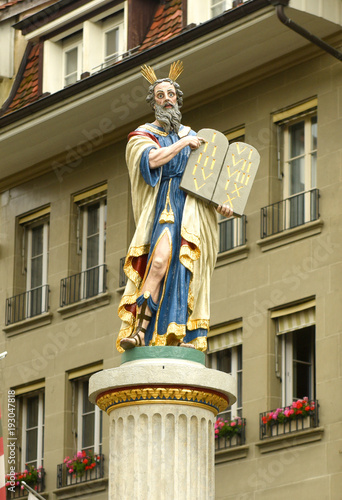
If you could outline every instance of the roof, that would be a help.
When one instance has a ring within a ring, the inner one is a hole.
[[[0,115],[7,114],[39,99],[41,96],[39,92],[39,59],[40,45],[38,44],[31,48],[30,52],[26,56],[26,64],[22,71],[18,73],[10,95],[0,111]],[[163,42],[179,34],[182,30],[183,21],[182,6],[182,0],[166,0],[159,5],[155,14],[153,21],[141,46],[139,51],[143,51]],[[11,5],[25,0],[15,0],[0,7],[0,8]]]
[[[170,0],[159,6],[156,12],[154,19],[146,36],[140,48],[140,51],[144,50],[167,40],[172,37],[177,35],[182,31],[183,23],[182,0]]]
[[[28,114],[33,105],[36,110],[41,109],[93,87],[130,69],[146,63],[156,56],[179,47],[208,33],[257,11],[262,8],[269,6],[269,0],[250,0],[226,12],[199,25],[184,26],[182,0],[159,0],[159,5],[156,10],[151,24],[140,48],[137,52],[102,70],[78,81],[74,84],[52,94],[41,94],[41,85],[42,71],[39,67],[42,60],[39,54],[43,47],[43,41],[33,46],[28,46],[14,83],[9,97],[0,110],[0,127],[16,121],[20,117]],[[71,0],[59,0],[58,4],[69,4]]]
[[[13,111],[33,102],[39,98],[39,58],[41,47],[40,43],[32,46],[30,43],[24,57],[24,65],[18,70],[18,77],[12,89],[12,92],[4,105],[6,105],[6,113]]]

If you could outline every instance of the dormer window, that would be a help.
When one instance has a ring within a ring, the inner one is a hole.
[[[211,0],[211,17],[215,17],[221,14],[225,11],[231,8],[232,8],[232,0]]]
[[[126,39],[125,4],[121,3],[105,11],[98,12],[79,22],[71,22],[72,20],[77,21],[77,10],[73,11],[72,18],[55,20],[43,27],[48,35],[44,42],[43,63],[43,92],[53,93],[78,82],[84,74],[92,74],[120,61],[126,49]],[[31,32],[29,38],[38,36],[38,32]],[[39,32],[39,36],[45,35],[42,28]],[[96,2],[92,1],[87,6]]]
[[[72,84],[79,80],[82,72],[82,34],[78,34],[68,38],[63,41],[63,63],[64,73],[63,77],[64,83],[64,87]]]
[[[187,0],[187,23],[190,24],[194,23],[198,25],[211,19],[222,14],[228,10],[234,8],[247,1],[248,0]]]
[[[124,42],[123,37],[123,15],[118,14],[118,15],[109,17],[102,22],[103,29],[104,49],[104,65],[108,66],[119,60],[121,53],[122,55]]]

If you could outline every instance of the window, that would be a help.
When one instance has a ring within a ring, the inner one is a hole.
[[[123,14],[117,14],[106,19],[102,22],[103,36],[103,61],[105,66],[108,66],[119,60],[120,57],[124,51],[123,28]]]
[[[107,188],[107,184],[103,184],[84,192],[73,196],[72,213],[72,225],[74,229],[72,236],[70,248],[70,276],[61,280],[60,301],[61,307],[94,297],[106,291],[106,266],[105,262],[106,248],[106,234],[107,202],[106,198]]]
[[[218,215],[219,229],[219,253],[223,253],[246,243],[246,216],[227,218],[221,215]],[[229,144],[236,142],[244,142],[245,138],[244,139],[245,128],[239,128],[239,129],[226,134]]]
[[[282,382],[282,402],[283,406],[289,405],[295,400],[307,397],[311,400],[314,400],[316,396],[315,391],[315,310],[314,301],[311,301],[288,308],[273,312],[271,317],[277,317],[276,322],[276,331],[277,335],[276,342],[277,351],[280,342],[281,349],[280,353],[281,357],[281,371],[276,370]],[[280,356],[276,351],[276,359]]]
[[[294,120],[284,125],[283,133],[284,135],[284,199],[289,199],[287,219],[289,222],[289,227],[295,227],[311,220],[312,220],[312,206],[310,194],[311,190],[316,188],[317,141],[317,115],[308,114],[308,115]]]
[[[102,199],[95,202],[85,205],[82,210],[83,214],[83,230],[82,253],[82,270],[84,283],[82,284],[83,294],[82,298],[88,298],[96,295],[104,290],[105,273],[104,269],[106,245],[106,218],[107,210],[106,199]]]
[[[283,376],[283,393],[282,397],[284,406],[290,404],[295,400],[307,397],[311,400],[315,399],[315,327],[308,327],[297,331],[291,332],[282,336]]]
[[[214,328],[210,331],[208,339],[208,347],[207,362],[208,368],[216,369],[232,375],[237,381],[237,401],[232,405],[228,411],[224,412],[225,418],[229,420],[238,417],[242,417],[242,322],[237,322],[232,324],[223,326],[218,328]]]
[[[47,283],[48,253],[48,231],[49,227],[47,219],[43,222],[38,222],[27,227],[27,251],[26,288],[28,293],[27,308],[27,317],[33,317],[46,311],[46,296],[48,292],[46,287]]]
[[[221,14],[225,11],[231,8],[232,8],[232,0],[211,0],[211,17],[213,17],[217,16]]]
[[[49,302],[49,290],[47,277],[48,273],[49,239],[49,219],[50,207],[46,207],[33,213],[19,217],[17,229],[17,248],[15,266],[14,288],[22,293],[20,293],[6,300],[6,325],[8,325],[48,312]]]
[[[84,378],[75,381],[75,389],[77,393],[77,443],[77,450],[86,451],[95,454],[102,454],[102,412],[97,406],[90,403],[88,398],[89,384],[89,378]]]
[[[22,421],[21,426],[22,432],[21,455],[21,470],[25,470],[26,466],[30,465],[36,468],[43,466],[44,458],[44,391],[37,391],[23,396],[20,399],[22,414]]]
[[[80,80],[82,71],[82,34],[77,34],[69,37],[63,40],[63,75],[64,87],[72,84],[79,80]]]

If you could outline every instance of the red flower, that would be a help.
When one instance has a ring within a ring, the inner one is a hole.
[[[83,462],[85,465],[88,464],[88,460],[86,457],[83,461]]]
[[[308,405],[306,408],[305,406],[305,411],[310,411],[310,407]]]

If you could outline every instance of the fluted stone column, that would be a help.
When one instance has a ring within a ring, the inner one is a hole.
[[[205,368],[204,363],[205,356],[202,352],[186,348],[174,347],[140,347],[125,352],[122,356],[122,363],[120,367],[98,372],[90,378],[89,396],[91,401],[107,412],[110,418],[109,500],[211,500],[215,499],[214,484],[214,424],[216,415],[235,402],[236,384],[232,377],[222,372]]]

